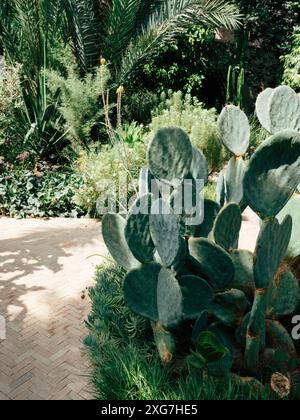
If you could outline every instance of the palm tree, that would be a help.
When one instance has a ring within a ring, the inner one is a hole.
[[[78,67],[83,75],[93,69],[102,55],[108,61],[113,81],[117,83],[124,83],[138,71],[141,65],[150,54],[155,54],[162,45],[173,40],[193,25],[197,24],[234,29],[239,26],[240,14],[235,4],[227,0],[0,0],[0,44],[4,48],[6,61],[22,64],[23,85],[25,108],[24,119],[25,141],[32,141],[37,149],[36,153],[44,156],[53,152],[62,141],[64,134],[59,128],[60,119],[58,110],[59,92],[52,102],[48,100],[44,68],[56,68],[55,52],[58,45],[71,44]]]
[[[116,81],[123,82],[134,74],[146,58],[151,54],[155,54],[163,44],[171,41],[183,33],[192,25],[205,25],[235,29],[239,26],[241,16],[235,4],[226,0],[65,0],[65,8],[68,25],[68,32],[73,44],[75,54],[81,67],[85,71],[94,65],[99,56],[105,57],[110,64],[111,70]]]
[[[150,54],[154,54],[164,43],[172,41],[179,35],[186,31],[189,26],[197,24],[234,29],[238,27],[241,16],[235,4],[227,0],[50,0],[1,0],[0,9],[0,41],[4,45],[6,57],[30,67],[25,70],[30,78],[37,74],[37,70],[44,67],[47,57],[44,57],[45,47],[47,52],[59,38],[71,43],[79,66],[84,73],[95,66],[100,56],[104,57],[109,61],[112,72],[119,81],[126,79],[138,70],[139,66]]]

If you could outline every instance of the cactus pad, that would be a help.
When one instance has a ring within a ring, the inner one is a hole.
[[[202,237],[207,238],[212,230],[214,225],[214,222],[220,210],[220,208],[219,204],[212,200],[206,199],[204,201],[204,219],[202,224],[198,225],[193,228],[192,236],[195,237]]]
[[[128,215],[125,230],[125,236],[130,249],[135,258],[142,263],[153,261],[155,249],[150,233],[149,222],[149,213],[151,205],[151,194],[145,194],[137,199],[132,206]]]
[[[154,177],[160,180],[166,180],[176,187],[178,185],[178,181],[182,181],[190,171],[192,159],[193,159],[193,149],[189,138],[185,132],[182,129],[173,127],[159,129],[155,135],[149,145],[147,156],[150,170]]]
[[[241,157],[237,158],[233,157],[230,160],[226,169],[225,177],[226,179],[226,202],[232,202],[237,204],[241,204],[243,200],[244,194],[243,187],[243,183],[246,170],[246,166],[244,161]]]
[[[128,270],[132,269],[139,266],[139,262],[135,259],[129,247],[125,238],[125,232],[126,222],[124,218],[117,214],[108,213],[104,215],[102,222],[102,233],[104,241],[111,255],[118,264]]]
[[[124,299],[127,306],[133,311],[153,321],[157,321],[159,316],[158,314],[157,301],[157,291],[158,279],[162,266],[156,263],[150,263],[141,266],[138,268],[128,272],[124,280]]]
[[[270,97],[269,105],[269,109],[270,127],[271,133],[276,133],[285,130],[291,130],[300,131],[300,98],[293,89],[287,86],[278,86],[272,93]]]
[[[208,164],[203,152],[193,147],[193,155],[190,172],[192,176],[195,180],[202,180],[204,181],[204,185],[206,185],[208,181]]]
[[[235,326],[240,323],[248,307],[248,301],[244,293],[237,289],[233,289],[223,292],[217,293],[212,304],[212,311],[215,317],[219,320],[226,325],[231,326]]]
[[[208,323],[208,311],[204,311],[200,313],[194,325],[192,333],[192,341],[195,341],[201,333],[207,329]]]
[[[273,281],[273,287],[271,287],[268,298],[268,302],[267,317],[277,319],[279,319],[294,313],[297,308],[300,301],[300,297],[299,284],[293,274],[289,271],[285,271],[277,274]]]
[[[195,319],[205,310],[209,309],[212,302],[214,296],[213,291],[206,281],[196,276],[190,275],[182,276],[180,280],[180,285],[182,290],[183,300],[183,314],[185,319]]]
[[[271,221],[263,222],[257,241],[255,254],[254,275],[255,284],[257,289],[263,289],[268,288],[276,273],[284,257],[290,241],[292,226],[292,220],[290,216],[286,216],[281,225],[277,220]]]
[[[256,102],[256,113],[260,123],[264,129],[265,128],[270,134],[271,130],[270,124],[271,126],[269,111],[270,98],[274,90],[275,89],[268,88],[261,92],[258,96]]]
[[[222,142],[227,149],[236,156],[241,156],[245,154],[249,146],[250,136],[250,127],[248,119],[244,112],[239,108],[232,105],[227,105],[223,110],[220,115],[218,122]]]
[[[159,323],[164,327],[176,327],[180,322],[182,317],[183,305],[183,299],[181,289],[179,285],[177,280],[171,271],[163,267],[160,271],[158,278],[157,291],[157,307],[158,311]]]
[[[209,281],[213,288],[218,289],[224,289],[232,280],[234,276],[234,267],[230,255],[221,247],[206,239],[200,238],[189,238],[189,249],[192,257],[196,260],[199,265],[199,269],[203,277]]]
[[[277,134],[266,140],[257,150],[252,157],[247,168],[244,180],[244,194],[247,202],[254,211],[262,218],[274,217],[279,213],[291,197],[298,185],[300,180],[300,134],[290,131],[286,131]]]
[[[226,189],[226,182],[225,171],[224,169],[220,171],[217,182],[216,192],[217,198],[217,202],[221,207],[225,204],[227,192]]]
[[[293,226],[291,238],[287,252],[286,258],[297,258],[300,254],[300,196],[295,195],[290,199],[286,205],[278,215],[277,217],[280,222],[283,220],[286,215],[290,215],[293,220]]]
[[[235,275],[233,280],[230,284],[231,288],[236,288],[243,291],[247,296],[253,296],[255,287],[254,283],[253,268],[253,253],[247,250],[234,250],[231,254],[232,259],[235,269]]]
[[[239,236],[242,220],[241,212],[239,206],[233,203],[226,206],[221,210],[216,219],[214,225],[213,232],[213,236],[216,243],[222,247],[227,251],[231,251],[237,248],[238,244]]]
[[[162,199],[160,199],[153,202],[151,209],[151,213],[149,217],[150,227],[150,231],[153,242],[162,261],[165,266],[170,267],[173,263],[178,255],[180,248],[180,233],[178,219],[167,202]]]

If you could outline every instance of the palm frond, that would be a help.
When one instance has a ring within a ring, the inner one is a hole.
[[[143,0],[116,0],[111,3],[111,6],[107,8],[107,12],[104,21],[104,34],[105,36],[103,40],[103,55],[110,61],[115,62],[124,51],[128,45],[133,35],[133,32],[136,27],[136,18],[139,13]]]
[[[147,23],[142,26],[135,39],[133,39],[126,52],[122,60],[120,67],[116,69],[116,73],[120,82],[126,80],[132,73],[138,69],[140,64],[151,54],[155,54],[163,44],[171,42],[193,25],[204,25],[214,27],[225,27],[230,29],[234,29],[238,28],[241,17],[236,5],[226,0],[164,0],[149,17]]]
[[[97,27],[97,21],[95,17],[94,6],[93,0],[65,0],[65,8],[68,24],[68,29],[69,35],[72,40],[73,47],[77,62],[84,72],[94,66],[97,60],[99,53],[99,37]]]

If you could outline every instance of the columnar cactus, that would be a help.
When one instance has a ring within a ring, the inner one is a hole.
[[[278,349],[287,353],[288,357],[295,357],[296,353],[294,343],[280,321],[293,314],[300,303],[299,283],[287,262],[300,256],[299,231],[300,198],[294,194],[300,182],[300,138],[297,114],[298,104],[291,90],[285,87],[266,91],[257,99],[257,111],[261,122],[273,135],[262,144],[246,165],[244,158],[249,145],[250,129],[247,117],[238,107],[227,106],[220,115],[219,124],[222,142],[232,154],[230,162],[220,175],[218,186],[218,202],[204,200],[204,221],[194,226],[186,226],[193,207],[179,215],[175,211],[175,201],[185,180],[190,180],[196,205],[200,205],[196,199],[200,193],[195,187],[197,178],[202,178],[206,184],[208,177],[206,160],[202,153],[193,148],[188,137],[181,129],[174,127],[159,130],[149,145],[148,153],[149,169],[141,170],[140,195],[129,211],[126,221],[119,215],[108,214],[103,217],[103,234],[105,242],[115,260],[127,270],[124,282],[124,301],[133,311],[150,320],[158,350],[163,362],[170,363],[176,353],[174,335],[182,333],[181,325],[186,324],[184,340],[190,340],[192,354],[188,358],[189,366],[194,369],[208,369],[212,374],[225,373],[232,369],[246,369],[255,375],[262,366],[276,366]],[[261,227],[254,253],[237,248],[242,220],[242,211],[249,205],[261,218]],[[167,186],[171,194],[168,200],[163,191]]]

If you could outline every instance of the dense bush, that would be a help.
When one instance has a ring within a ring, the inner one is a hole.
[[[105,145],[89,152],[85,151],[81,152],[78,160],[74,166],[74,170],[83,180],[83,184],[75,193],[74,199],[77,205],[84,209],[87,214],[92,217],[102,216],[97,213],[97,201],[100,200],[102,204],[107,197],[107,181],[114,182],[117,189],[109,192],[111,199],[116,199],[117,203],[122,197],[126,198],[134,194],[134,187],[131,180],[137,180],[140,169],[145,163],[145,150],[147,146],[141,138],[141,141],[136,141],[133,145],[122,141],[118,142],[113,146],[109,145]]]
[[[280,60],[281,56],[288,52],[292,39],[292,27],[299,22],[300,12],[299,1],[281,0],[254,0],[250,1],[246,0],[235,0],[245,18],[243,24],[244,29],[248,34],[248,44],[245,57],[246,83],[248,87],[247,94],[253,105],[255,98],[262,89],[269,87],[274,87],[280,83],[283,71],[283,66]]]
[[[47,84],[52,97],[59,96],[58,108],[62,117],[62,122],[63,128],[74,149],[77,150],[79,146],[86,148],[92,139],[98,141],[101,131],[103,134],[102,142],[106,138],[103,114],[103,103],[101,103],[102,94],[106,92],[109,73],[106,66],[97,67],[92,71],[81,77],[78,69],[74,63],[65,65],[65,75],[58,71],[46,71]]]
[[[5,155],[7,160],[14,160],[19,153],[23,151],[22,148],[23,141],[25,134],[25,130],[22,124],[22,112],[24,109],[24,104],[21,86],[20,75],[20,66],[14,67],[7,67],[0,76],[0,155]]]
[[[205,109],[202,103],[188,94],[184,96],[180,91],[176,93],[171,93],[167,96],[162,93],[161,104],[155,112],[150,126],[153,133],[160,128],[168,126],[178,126],[185,130],[190,136],[193,145],[202,150],[205,154],[211,171],[217,171],[222,167],[226,159],[226,154],[220,141],[217,123],[217,113],[215,109]]]
[[[293,37],[293,41],[291,49],[287,55],[283,56],[282,61],[283,59],[284,69],[283,81],[297,91],[300,91],[300,26],[296,26],[294,30]]]
[[[95,398],[102,400],[213,400],[268,400],[273,398],[268,389],[249,385],[241,385],[234,376],[218,379],[207,376],[182,375],[179,371],[162,365],[156,353],[151,335],[151,329],[145,319],[131,312],[123,302],[123,270],[113,265],[99,267],[96,276],[96,286],[89,291],[92,302],[92,310],[87,321],[89,336],[84,340],[89,351],[93,366],[92,380],[95,387]]]
[[[63,171],[62,169],[39,165],[33,168],[29,165],[8,165],[2,164],[0,168],[0,215],[4,215],[12,217],[52,217],[56,216],[67,217],[78,217],[84,215],[84,211],[77,205],[73,201],[74,192],[79,189],[82,184],[80,176],[72,174],[70,171]]]
[[[151,119],[152,110],[156,108],[158,104],[159,100],[159,96],[156,94],[146,89],[136,88],[132,90],[126,88],[126,92],[124,96],[122,108],[122,112],[123,120],[128,122],[135,121],[141,124],[141,123],[145,125],[150,123]]]

